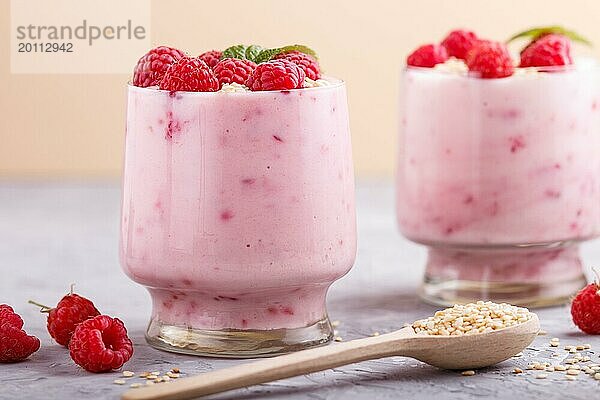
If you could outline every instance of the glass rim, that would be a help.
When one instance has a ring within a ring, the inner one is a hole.
[[[175,93],[178,95],[194,97],[199,97],[219,95],[224,95],[255,96],[259,94],[263,94],[286,93],[303,91],[307,90],[311,91],[318,90],[332,89],[346,86],[346,82],[342,79],[326,76],[322,76],[321,80],[324,78],[331,83],[328,85],[304,88],[280,90],[258,91],[233,91],[229,92],[225,91],[205,92],[179,91],[172,91],[159,89],[157,86],[142,87],[133,85],[131,81],[126,82],[128,90],[166,94]]]
[[[458,72],[439,69],[432,67],[427,67],[411,66],[405,65],[401,71],[405,73],[413,71],[431,74],[437,74],[447,76],[455,76],[459,78],[478,80],[488,82],[503,81],[511,78],[515,79],[526,78],[530,78],[536,74],[542,74],[546,77],[555,76],[560,76],[565,73],[587,73],[600,71],[600,63],[595,61],[592,63],[587,63],[583,65],[579,65],[573,64],[561,66],[545,66],[520,68],[515,66],[515,71],[518,69],[526,71],[525,73],[515,74],[506,77],[500,78],[484,79],[474,73],[468,71],[464,72]]]

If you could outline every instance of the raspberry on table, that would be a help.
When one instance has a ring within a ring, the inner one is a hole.
[[[294,63],[285,59],[278,59],[263,63],[258,65],[253,72],[248,78],[245,84],[250,90],[255,91],[284,90],[288,90],[302,88],[304,84],[305,75],[304,70]]]
[[[502,78],[510,76],[514,73],[514,65],[509,52],[506,46],[500,42],[488,41],[477,41],[468,53],[465,61],[470,71],[476,73],[480,78],[487,79]]]
[[[40,342],[38,338],[28,334],[22,329],[23,321],[19,315],[15,313],[13,309],[7,305],[0,305],[0,363],[16,362],[24,360],[37,351],[40,347]]]
[[[9,324],[14,327],[21,329],[24,323],[21,317],[17,314],[16,314],[11,306],[4,304],[0,305],[0,325]]]
[[[157,85],[159,84],[170,65],[177,61],[180,58],[184,57],[184,53],[177,49],[166,46],[160,46],[151,50],[140,58],[134,70],[133,85],[141,87],[145,87]]]
[[[82,322],[77,326],[69,344],[70,355],[74,362],[88,371],[93,372],[103,372],[118,369],[132,357],[133,353],[133,344],[127,335],[127,331],[122,321],[117,318],[112,318],[105,315],[100,315]]]
[[[214,73],[205,62],[198,58],[187,57],[183,57],[170,66],[160,84],[159,88],[163,90],[176,91],[203,92],[209,92],[218,91],[220,87],[219,82]]]
[[[214,73],[218,80],[220,85],[233,83],[244,84],[257,65],[253,62],[249,60],[245,60],[234,58],[225,58],[217,63],[213,69]]]
[[[472,47],[479,39],[474,32],[465,30],[454,30],[448,34],[442,42],[441,45],[446,48],[448,55],[454,57],[464,60],[468,52]]]
[[[407,57],[407,65],[417,67],[425,67],[430,68],[440,63],[444,62],[449,58],[447,50],[444,46],[435,44],[428,44],[419,47]]]
[[[535,39],[521,52],[521,56],[520,67],[531,67],[560,66],[569,65],[573,63],[571,56],[571,41],[564,35],[549,33]]]
[[[76,294],[70,294],[63,297],[56,307],[50,310],[48,316],[47,327],[50,334],[56,341],[60,345],[67,346],[76,327],[80,323],[92,317],[100,315],[100,313],[91,301],[83,297]]]
[[[293,50],[293,51],[277,54],[273,59],[285,59],[292,62],[300,67],[305,73],[306,77],[312,80],[318,80],[321,76],[320,67],[318,61],[312,56],[302,52]]]
[[[600,334],[600,286],[596,283],[590,283],[578,293],[571,303],[571,313],[573,321],[582,331],[588,334]]]
[[[215,67],[220,60],[222,56],[222,52],[217,50],[213,50],[202,53],[198,58],[199,58],[207,64],[211,69]]]

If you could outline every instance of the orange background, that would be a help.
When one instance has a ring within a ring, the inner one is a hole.
[[[152,2],[151,40],[153,45],[164,44],[178,47],[193,54],[238,43],[256,43],[271,47],[292,43],[303,43],[317,49],[325,72],[345,79],[348,83],[355,165],[358,177],[393,174],[397,114],[398,76],[407,53],[421,43],[441,40],[451,28],[470,27],[483,36],[501,40],[527,27],[548,24],[561,24],[577,31],[600,45],[600,2],[591,0],[554,1],[534,0],[522,1],[512,0],[492,1],[472,0],[366,1],[350,0],[340,1],[230,0],[226,2],[182,0],[156,1]],[[10,73],[10,16],[9,1],[2,0],[0,7],[0,177],[115,177],[120,174],[125,116],[125,85],[130,76],[124,74],[106,75],[16,75]]]

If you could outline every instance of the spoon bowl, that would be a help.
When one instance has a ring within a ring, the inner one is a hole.
[[[392,356],[405,356],[414,358],[434,366],[445,369],[474,369],[490,366],[506,360],[525,349],[536,337],[540,329],[539,318],[531,312],[531,317],[528,321],[512,326],[485,333],[457,336],[445,336],[416,334],[412,327],[407,327],[388,334],[360,339],[325,347],[311,349],[206,373],[196,376],[177,380],[168,384],[157,385],[128,391],[122,396],[122,400],[179,400],[192,398],[310,373],[362,361]]]
[[[481,368],[494,365],[510,358],[524,349],[533,342],[540,329],[540,324],[537,315],[533,314],[531,319],[523,323],[487,333],[458,336],[444,336],[418,335],[409,327],[406,336],[408,341],[408,335],[414,338],[414,343],[417,347],[412,355],[405,354],[431,365],[444,369],[459,370]]]

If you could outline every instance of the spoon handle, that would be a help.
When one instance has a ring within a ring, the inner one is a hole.
[[[261,360],[173,381],[167,384],[161,384],[127,391],[122,397],[123,400],[183,400],[249,386],[324,370],[366,360],[402,354],[404,338],[398,332],[351,341],[325,347],[321,347]]]

